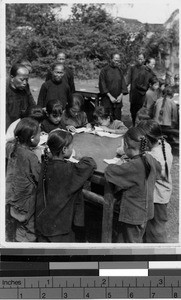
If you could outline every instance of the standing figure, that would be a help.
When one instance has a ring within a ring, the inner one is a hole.
[[[139,75],[136,79],[135,82],[134,99],[132,99],[131,111],[132,113],[132,119],[133,125],[135,125],[136,115],[138,111],[143,105],[144,101],[145,101],[146,93],[149,87],[149,80],[154,77],[156,77],[156,76],[153,71],[153,69],[155,66],[155,60],[154,58],[150,58],[145,61],[145,68],[142,68],[140,71]]]
[[[117,235],[116,242],[133,243],[139,243],[143,242],[143,234],[144,236],[147,221],[153,218],[154,214],[153,193],[156,180],[160,174],[161,168],[159,162],[149,154],[145,154],[147,143],[147,139],[145,138],[144,131],[140,128],[132,127],[124,134],[124,152],[130,160],[119,165],[111,164],[105,169],[105,177],[108,182],[114,185],[114,196],[116,200],[116,205],[119,209],[119,213],[117,225]]]
[[[122,112],[121,114],[121,112],[123,104],[122,105],[123,95],[129,94],[128,93],[126,83],[124,78],[123,73],[120,67],[120,55],[118,54],[113,54],[112,57],[111,63],[107,66],[102,69],[100,73],[99,80],[99,87],[102,99],[102,105],[104,106],[105,110],[109,110],[112,114],[114,119],[122,120],[121,119]]]
[[[138,124],[140,120],[152,119],[154,115],[154,112],[157,99],[158,94],[157,91],[159,87],[159,82],[157,78],[155,77],[149,79],[149,89],[147,90],[145,100],[141,109],[137,112],[136,119],[135,123]]]
[[[149,152],[154,158],[160,162],[161,166],[161,175],[160,179],[156,180],[154,191],[154,215],[153,219],[149,220],[146,227],[145,242],[154,243],[163,243],[167,242],[167,233],[166,224],[168,220],[167,211],[167,207],[171,196],[172,190],[172,186],[171,169],[173,158],[171,147],[165,140],[162,135],[161,127],[157,122],[152,120],[142,121],[137,125],[144,130],[148,139]]]
[[[9,214],[6,215],[16,220],[15,241],[20,242],[32,242],[36,241],[36,238],[34,224],[34,217],[35,207],[36,191],[40,170],[40,164],[36,155],[33,150],[38,144],[40,140],[40,126],[38,122],[32,118],[22,118],[14,130],[15,139],[6,144],[6,156],[8,161],[7,165],[6,188],[6,203],[9,208]]]
[[[127,78],[127,82],[129,94],[130,104],[130,110],[132,118],[133,124],[134,125],[136,114],[135,113],[137,108],[136,107],[137,101],[138,103],[139,94],[137,90],[136,81],[139,75],[140,71],[145,69],[145,65],[144,64],[145,58],[143,53],[140,53],[138,54],[137,63],[129,68]]]
[[[66,66],[66,57],[65,53],[61,52],[60,52],[57,54],[56,61],[64,66],[64,72],[65,70],[64,76],[67,80],[69,86],[72,93],[76,92],[75,91],[74,76],[72,70]],[[52,72],[50,71],[49,70],[46,77],[46,81],[50,80],[52,77]]]
[[[163,97],[157,100],[155,105],[154,120],[158,122],[161,126],[163,133],[167,134],[167,130],[173,128],[177,128],[178,124],[178,112],[177,105],[174,103],[173,98],[173,92],[172,87],[169,87],[169,86],[165,88]]]
[[[24,65],[20,64],[17,64],[13,65],[10,71],[10,79],[6,89],[6,128],[8,128],[11,123],[20,118],[26,117],[28,114],[29,109],[36,104],[31,93],[29,88],[27,88],[29,76],[29,71]]]
[[[51,159],[46,151],[45,156],[40,175],[37,194],[36,211],[36,228],[39,242],[75,242],[74,226],[79,227],[84,227],[84,202],[82,193],[82,189],[84,184],[92,174],[97,165],[91,157],[82,157],[78,163],[74,163],[67,160],[72,155],[73,145],[73,137],[71,133],[60,129],[56,129],[49,134],[47,144],[51,152]]]
[[[46,104],[51,100],[59,99],[62,105],[63,110],[64,109],[67,103],[71,98],[72,96],[69,85],[68,86],[67,80],[63,77],[64,75],[64,67],[63,65],[59,63],[55,63],[52,67],[52,78],[49,80],[43,83],[40,89],[40,90],[38,98],[38,104],[42,107],[46,107]]]

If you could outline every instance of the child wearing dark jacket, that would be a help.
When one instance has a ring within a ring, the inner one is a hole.
[[[153,218],[154,214],[154,210],[153,193],[156,179],[160,176],[161,168],[159,162],[150,155],[145,153],[147,141],[144,135],[144,131],[139,128],[133,127],[128,130],[124,136],[124,152],[130,160],[119,165],[110,164],[105,171],[105,177],[108,183],[113,184],[114,188],[114,194],[119,213],[117,225],[117,233],[116,242],[123,243],[139,243],[143,242],[143,236],[145,232],[147,221]]]
[[[83,185],[92,174],[97,165],[91,157],[82,157],[78,163],[74,163],[66,160],[72,155],[73,139],[72,133],[58,129],[50,132],[48,139],[47,144],[51,152],[52,157],[50,159],[47,153],[45,153],[45,157],[41,172],[38,186],[36,208],[36,228],[39,242],[75,242],[75,235],[73,229],[74,226],[84,227],[84,204],[82,192]]]

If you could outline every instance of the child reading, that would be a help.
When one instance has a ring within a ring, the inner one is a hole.
[[[72,133],[58,129],[50,132],[47,143],[52,155],[51,159],[45,152],[45,157],[41,172],[38,186],[36,208],[36,228],[38,235],[38,242],[74,242],[75,238],[73,229],[73,225],[82,227],[84,224],[84,203],[82,195],[82,189],[85,182],[92,174],[97,165],[91,157],[82,157],[78,163],[73,163],[65,159],[70,157],[72,153],[73,143],[73,138]]]
[[[123,134],[127,131],[128,128],[126,127],[122,121],[118,120],[113,120],[113,116],[111,115],[110,111],[106,111],[104,107],[103,106],[99,106],[95,108],[95,110],[93,114],[94,122],[95,125],[99,126],[105,131],[110,133]]]
[[[62,129],[66,129],[65,126],[62,125],[61,120],[63,109],[62,111],[62,106],[59,100],[49,100],[46,106],[46,117],[43,121],[41,125],[41,130],[47,133],[48,133],[53,130],[58,128]]]
[[[6,149],[8,162],[7,165],[6,188],[6,203],[9,209],[9,213],[17,222],[15,237],[15,241],[20,242],[32,242],[36,240],[35,232],[34,227],[34,215],[35,205],[36,189],[37,187],[40,169],[40,164],[36,155],[32,150],[39,143],[40,137],[40,128],[39,123],[35,120],[31,118],[23,118],[17,125],[14,132],[15,140],[7,142]]]
[[[88,124],[88,121],[86,113],[83,111],[84,101],[83,96],[77,93],[75,93],[68,103],[62,115],[62,119],[61,121],[63,126],[66,126],[67,130],[72,131],[70,132],[75,132],[77,127],[90,127],[90,124]]]
[[[136,243],[141,243],[145,230],[147,221],[153,218],[154,209],[153,200],[153,194],[156,178],[159,176],[161,169],[159,162],[150,155],[145,153],[147,141],[144,135],[144,131],[140,128],[132,127],[124,134],[124,149],[125,153],[131,160],[120,165],[109,165],[105,171],[105,177],[107,181],[115,186],[114,194],[117,201],[116,204],[119,208],[119,216],[117,226],[117,242]]]

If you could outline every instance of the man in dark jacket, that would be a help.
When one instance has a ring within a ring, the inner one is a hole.
[[[128,92],[125,80],[122,71],[120,67],[120,55],[118,54],[113,54],[112,59],[110,64],[102,69],[100,73],[99,80],[99,87],[102,99],[102,104],[104,107],[106,111],[110,111],[112,114],[114,119],[122,120],[121,119],[121,110],[123,105],[122,103],[123,95],[129,94],[128,93]]]
[[[144,61],[145,61],[144,55],[143,53],[139,53],[137,58],[137,62],[133,65],[129,67],[126,80],[127,85],[129,93],[130,106],[130,110],[133,122],[134,124],[135,118],[134,113],[135,109],[134,108],[136,100],[136,99],[138,95],[136,87],[136,81],[138,77],[140,72],[145,69]]]
[[[153,70],[155,66],[155,60],[154,58],[150,58],[145,61],[145,66],[142,66],[140,69],[139,73],[134,80],[134,83],[132,87],[131,93],[131,97],[130,112],[131,112],[133,125],[135,125],[136,115],[139,109],[142,107],[145,100],[146,91],[148,90],[149,86],[149,80],[152,78],[156,77],[155,72],[154,74]]]
[[[27,88],[28,84],[29,75],[29,71],[24,65],[20,64],[16,64],[14,65],[13,65],[10,71],[10,79],[8,83],[7,82],[6,95],[6,129],[8,128],[11,123],[20,118],[26,117],[28,114],[29,109],[36,104],[31,93],[29,88]]]

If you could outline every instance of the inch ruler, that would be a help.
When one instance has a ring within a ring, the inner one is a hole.
[[[142,276],[134,277],[118,277],[112,276],[108,277],[96,276],[77,276],[73,277],[69,276],[50,276],[46,277],[0,277],[0,299],[151,299],[155,298],[174,299],[181,299],[181,276],[154,276],[140,277]]]

